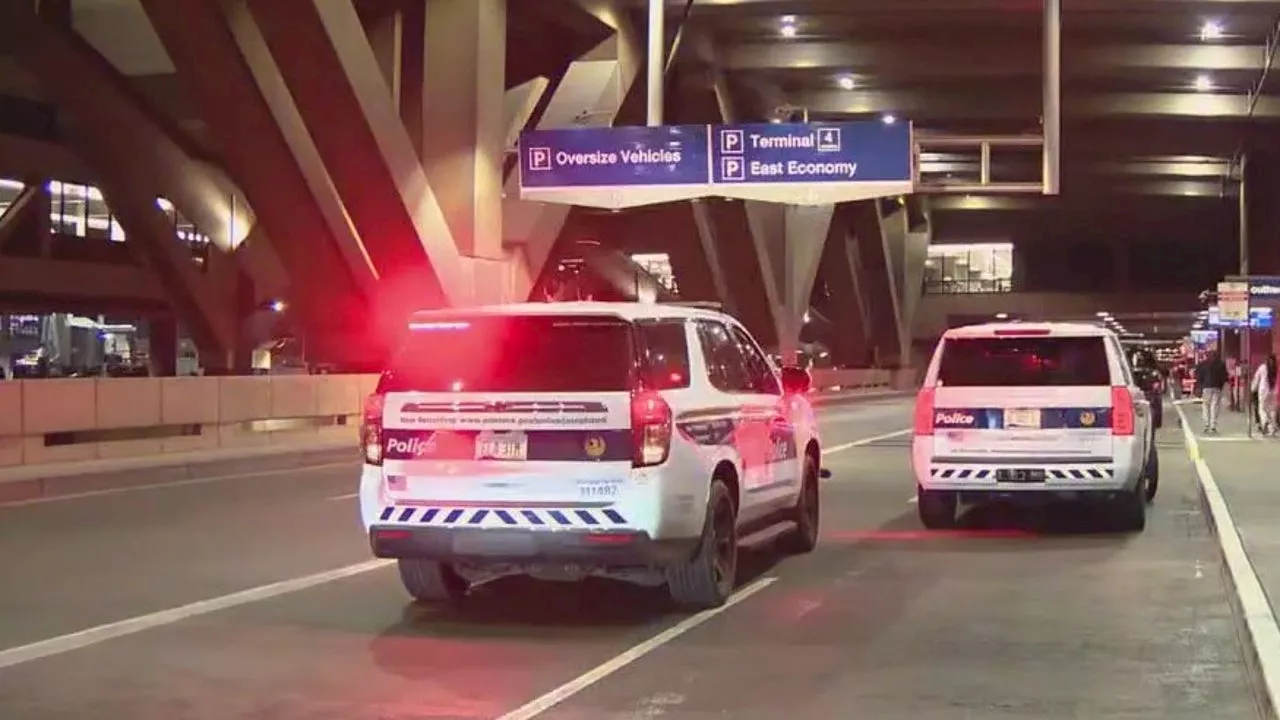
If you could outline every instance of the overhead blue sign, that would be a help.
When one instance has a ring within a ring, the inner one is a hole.
[[[706,185],[709,181],[707,126],[629,127],[546,130],[530,131],[522,135],[519,148],[521,188],[528,189],[620,187],[688,185]]]
[[[896,195],[913,192],[913,142],[911,125],[868,121],[847,123],[782,124],[592,128],[529,131],[522,134],[519,147],[520,189],[522,199],[564,204],[618,208],[706,197],[724,197],[803,205],[821,205]]]
[[[713,184],[907,182],[911,180],[912,139],[910,126],[874,122],[794,124],[756,124],[713,127]]]

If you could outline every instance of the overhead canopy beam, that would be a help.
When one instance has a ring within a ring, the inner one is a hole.
[[[958,89],[945,93],[933,90],[870,90],[859,92],[829,90],[801,92],[790,97],[792,102],[816,115],[860,115],[895,113],[913,120],[936,119],[976,119],[1037,118],[1041,111],[1040,97],[1000,94],[996,88],[987,87],[984,91],[969,93]],[[1190,118],[1233,118],[1244,119],[1248,117],[1248,97],[1242,94],[1171,93],[1074,93],[1069,102],[1063,104],[1064,117],[1146,116],[1172,116]],[[1265,96],[1260,98],[1253,113],[1252,118],[1280,119],[1280,97]]]
[[[843,42],[839,41],[760,42],[721,46],[720,55],[725,71],[741,71],[782,69],[806,70],[823,69],[839,72],[886,74],[893,77],[916,76],[1034,76],[1041,70],[1037,64],[1012,62],[1011,58],[1036,58],[1041,47],[1036,40],[1002,36],[993,36],[987,44],[968,37],[964,53],[936,42],[910,41]],[[1063,66],[1064,77],[1110,76],[1118,69],[1169,69],[1195,71],[1237,71],[1260,72],[1264,65],[1265,47],[1261,45],[1193,45],[1189,44],[1093,45],[1073,42],[1072,51]]]
[[[1109,11],[1118,14],[1128,11],[1159,10],[1171,6],[1194,7],[1198,9],[1206,4],[1206,0],[1074,0],[1072,11]],[[963,11],[983,9],[1009,11],[1010,5],[1009,0],[895,0],[891,7],[902,12]],[[713,8],[728,11],[738,8],[749,8],[756,11],[775,9],[781,12],[794,11],[793,3],[786,0],[699,0],[699,4],[709,9]],[[811,13],[842,11],[883,11],[885,7],[883,0],[822,0],[811,4]],[[1262,9],[1273,4],[1275,0],[1226,0],[1225,4],[1241,6],[1252,6]],[[665,0],[667,7],[682,6],[688,0]],[[629,0],[632,6],[644,6],[647,0]]]
[[[1099,199],[1115,197],[1131,197],[1158,198],[1181,202],[1194,198],[1221,201],[1225,191],[1233,191],[1220,182],[1208,181],[1152,181],[1107,182],[1091,187],[1072,186],[1071,193],[1074,200],[1093,202]],[[1051,206],[1051,202],[1032,195],[954,195],[934,195],[930,200],[932,211],[939,212],[966,211],[1002,211],[1025,210],[1041,211]]]
[[[1113,175],[1158,176],[1200,178],[1218,178],[1225,177],[1230,166],[1229,159],[1206,159],[1199,161],[1153,160],[1122,161],[1094,161],[1073,164],[1068,175]],[[922,174],[938,173],[977,174],[981,168],[981,159],[970,155],[946,153],[923,153],[919,168]],[[1022,160],[992,160],[990,169],[993,176],[1007,177],[1011,176],[1022,177],[1032,175],[1040,170],[1039,159],[1030,156]]]

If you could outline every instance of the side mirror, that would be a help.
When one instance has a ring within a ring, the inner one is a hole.
[[[781,370],[781,382],[784,393],[789,394],[803,394],[808,392],[811,388],[812,384],[812,380],[807,370],[796,366],[784,366]]]

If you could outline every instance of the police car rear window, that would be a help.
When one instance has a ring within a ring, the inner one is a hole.
[[[631,386],[633,355],[630,324],[618,318],[591,316],[530,317],[526,316],[484,316],[440,319],[410,323],[410,331],[397,356],[379,382],[379,392],[580,392],[627,391]]]
[[[1107,386],[1111,384],[1108,360],[1103,337],[1055,337],[950,338],[944,342],[936,384],[944,387],[1017,386]]]

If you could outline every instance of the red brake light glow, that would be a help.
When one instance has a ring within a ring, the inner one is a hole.
[[[1127,387],[1111,387],[1112,409],[1112,434],[1118,436],[1132,436],[1135,432],[1135,411],[1133,399]]]
[[[932,436],[934,429],[934,411],[936,388],[932,387],[923,387],[918,395],[914,413],[914,434],[918,436]]]
[[[382,437],[382,421],[385,399],[384,395],[376,393],[367,397],[365,402],[360,430],[360,441],[365,463],[370,465],[381,466],[383,458]]]
[[[673,422],[672,412],[670,407],[661,395],[652,391],[640,390],[633,393],[631,404],[631,418],[634,454],[632,463],[636,467],[644,467],[658,465],[666,461],[670,451]]]

